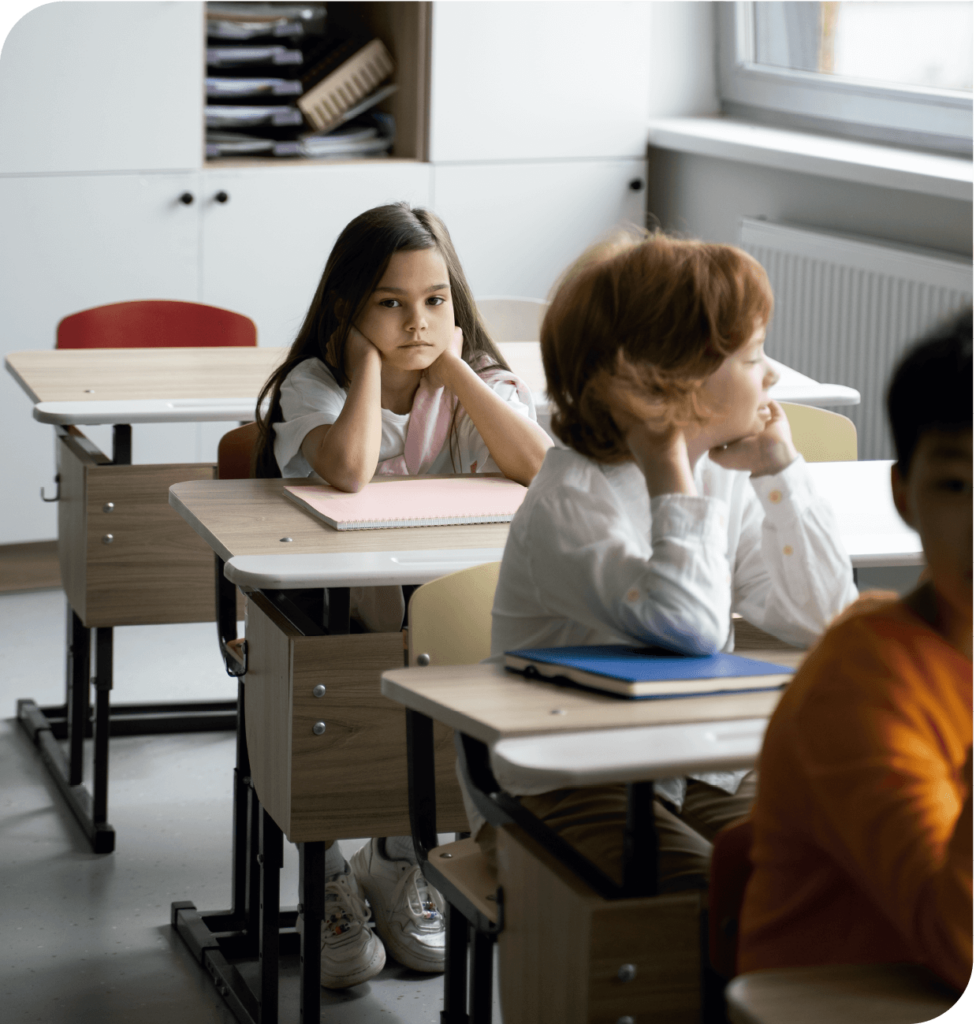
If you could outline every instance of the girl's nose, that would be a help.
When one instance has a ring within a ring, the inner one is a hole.
[[[426,305],[422,304],[418,306],[409,306],[405,325],[407,330],[423,330],[427,328],[426,311]]]

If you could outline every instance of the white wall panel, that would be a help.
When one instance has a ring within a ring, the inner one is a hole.
[[[437,2],[433,8],[432,38],[430,158],[433,162],[460,161],[644,156],[650,104],[651,3],[583,0],[576,2],[481,2]]]
[[[73,177],[0,178],[0,208],[3,212],[3,243],[0,247],[0,357],[14,351],[54,348],[56,324],[63,317],[78,310],[112,302],[149,298],[198,300],[198,217],[195,205],[185,206],[176,198],[185,191],[196,192],[197,174]],[[52,538],[57,533],[54,506],[42,504],[38,495],[41,485],[51,485],[54,475],[54,429],[32,420],[30,401],[6,370],[0,374],[0,435],[7,439],[0,454],[0,477],[5,482],[0,521],[0,544]],[[142,462],[194,459],[199,446],[197,426],[190,424],[169,435],[162,450],[153,430],[134,430],[134,457]],[[176,453],[162,459],[162,451]]]
[[[644,225],[646,162],[642,160],[606,160],[477,165],[434,166],[434,210],[445,220],[475,296],[504,295],[544,298],[560,273],[589,244],[622,222]],[[630,184],[639,180],[642,190],[632,190]]]
[[[0,56],[0,173],[192,169],[201,166],[203,123],[203,5],[198,2],[117,1],[48,3],[29,12],[11,29]]]
[[[425,206],[430,204],[430,165],[406,161],[374,161],[369,163],[303,166],[290,164],[270,171],[266,168],[208,170],[202,175],[205,182],[201,212],[203,224],[202,301],[242,312],[257,322],[259,344],[273,346],[289,345],[294,340],[318,283],[328,255],[338,235],[350,220],[371,207],[402,200]],[[221,190],[230,198],[222,205],[212,198]]]

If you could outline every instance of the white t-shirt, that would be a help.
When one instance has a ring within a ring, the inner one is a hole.
[[[286,478],[311,476],[314,472],[301,451],[301,444],[308,433],[317,426],[336,422],[347,398],[347,391],[338,384],[331,372],[318,357],[310,357],[294,368],[285,379],[281,388],[281,403],[284,421],[275,424],[274,452],[282,476]],[[456,420],[457,441],[453,463],[450,438],[428,471],[432,474],[448,474],[460,472],[499,473],[499,469],[467,413],[461,407]],[[398,414],[382,408],[382,429],[379,461],[403,455],[410,414]],[[515,386],[507,382],[488,384],[495,393],[523,415],[535,421],[536,415],[530,393],[523,389],[528,401],[522,401]]]
[[[643,642],[663,644],[688,654],[733,650],[732,611],[788,643],[806,647],[815,640],[830,620],[857,596],[850,560],[842,546],[833,512],[813,487],[801,456],[779,474],[752,478],[748,472],[727,470],[703,455],[693,471],[699,496],[669,494],[650,499],[644,477],[637,464],[602,465],[572,450],[552,448],[511,524],[493,605],[492,660],[515,648]],[[493,765],[502,788],[517,795],[543,792],[510,774],[503,764]],[[722,772],[693,776],[734,793],[744,772]],[[684,798],[684,779],[658,780],[657,789],[680,808]],[[464,795],[474,833],[484,820]]]

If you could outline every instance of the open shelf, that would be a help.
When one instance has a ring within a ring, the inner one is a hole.
[[[393,115],[396,123],[396,137],[389,160],[427,161],[430,61],[431,2],[343,2],[327,4],[327,16],[333,24],[362,24],[388,48],[397,67],[391,80],[398,85],[398,91],[378,105],[377,109]],[[342,163],[375,163],[377,158],[355,159],[314,159],[299,157],[238,156],[204,159],[204,169],[220,169],[248,167],[318,166]]]

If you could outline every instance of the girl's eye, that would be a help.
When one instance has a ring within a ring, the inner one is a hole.
[[[440,296],[432,296],[427,299],[429,304],[438,306],[443,304],[446,300]]]
[[[394,299],[389,299],[385,300],[381,300],[379,305],[385,308],[395,308],[399,304],[398,300]]]

